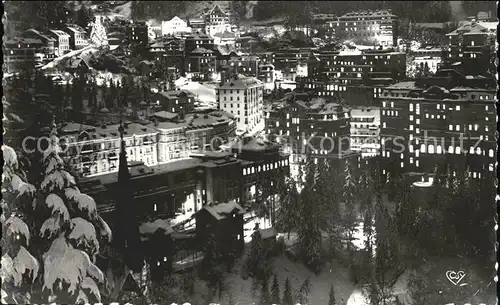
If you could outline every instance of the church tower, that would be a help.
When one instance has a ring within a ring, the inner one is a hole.
[[[138,272],[142,269],[143,261],[143,255],[137,218],[137,214],[130,174],[128,167],[125,142],[123,136],[125,130],[120,121],[119,133],[120,131],[121,145],[119,160],[118,182],[115,188],[116,208],[115,231],[114,233],[116,249],[124,256],[126,265],[134,271]]]

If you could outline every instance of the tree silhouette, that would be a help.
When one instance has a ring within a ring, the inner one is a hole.
[[[283,305],[294,305],[293,303],[292,288],[290,282],[288,278],[286,278],[284,288],[282,302]]]

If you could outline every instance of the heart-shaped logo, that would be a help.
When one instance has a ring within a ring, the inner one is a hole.
[[[465,272],[461,270],[457,272],[455,271],[451,271],[451,270],[446,272],[446,276],[447,278],[452,284],[457,285],[458,285],[465,276],[466,274]]]

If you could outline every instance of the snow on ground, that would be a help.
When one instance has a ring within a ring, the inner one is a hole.
[[[253,218],[253,214],[251,213],[246,213],[243,218],[248,220],[246,222],[245,220],[244,229],[244,237],[245,243],[247,243],[251,242],[252,237],[251,237],[255,230],[255,226],[258,222],[259,226],[259,229],[266,229],[271,227],[271,225],[270,220],[261,217],[257,217]]]
[[[79,50],[75,50],[56,58],[52,61],[46,65],[41,68],[43,70],[54,68],[63,60],[67,59],[84,54],[86,54],[90,52],[96,52],[99,50],[97,46],[92,45],[90,45],[86,47]]]
[[[280,293],[282,294],[285,281],[289,279],[293,290],[298,289],[305,279],[309,278],[311,285],[311,290],[308,299],[308,304],[327,304],[329,296],[329,288],[333,284],[338,304],[344,304],[341,300],[347,300],[354,288],[354,286],[349,279],[349,271],[336,262],[326,265],[324,271],[317,276],[308,269],[302,264],[292,262],[282,255],[274,259],[273,266],[273,271],[276,275],[280,286]],[[229,286],[228,291],[233,297],[234,303],[239,304],[259,304],[259,292],[257,291],[255,295],[252,295],[251,288],[251,279],[243,280],[239,273],[241,269],[242,260],[240,260],[232,272],[226,276],[227,282]],[[226,297],[220,304],[227,303],[227,295]]]
[[[362,290],[357,288],[358,289],[355,289],[349,297],[347,301],[346,305],[370,305],[370,302],[368,298],[363,294]]]
[[[215,89],[212,87],[201,84],[197,82],[188,81],[186,82],[178,82],[181,84],[180,89],[183,90],[190,92],[195,95],[200,102],[205,103],[213,104],[216,102]],[[177,81],[176,84],[177,86]]]

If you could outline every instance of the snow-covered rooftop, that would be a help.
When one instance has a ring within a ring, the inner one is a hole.
[[[216,205],[206,206],[203,209],[207,210],[210,214],[218,220],[223,219],[234,212],[234,213],[238,214],[242,214],[241,215],[245,213],[245,209],[243,209],[240,205],[233,201],[232,202],[226,203],[221,203]]]
[[[141,224],[139,228],[140,234],[143,235],[153,234],[157,232],[158,230],[162,230],[166,236],[174,232],[171,226],[170,225],[170,221],[168,220],[162,219],[158,219],[153,222],[149,222]]]

